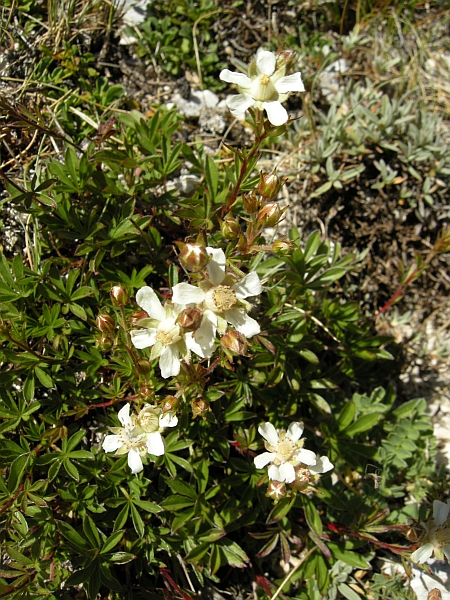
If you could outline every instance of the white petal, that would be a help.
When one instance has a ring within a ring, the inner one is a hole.
[[[164,415],[161,415],[159,419],[159,425],[161,428],[174,427],[178,424],[178,419],[176,415],[173,415],[169,412]]]
[[[130,333],[131,340],[135,348],[142,349],[153,346],[156,342],[156,337],[157,329],[151,328],[146,328],[148,329],[131,330]]]
[[[318,457],[316,464],[312,466],[309,466],[309,470],[312,472],[317,473],[325,473],[333,469],[335,467],[334,466],[328,458],[327,456],[323,456],[319,458]]]
[[[128,427],[132,425],[132,421],[129,412],[130,414],[130,404],[125,404],[122,408],[118,413],[118,418],[121,423],[124,427]]]
[[[304,92],[305,88],[303,82],[301,78],[301,73],[298,72],[292,75],[283,77],[278,80],[275,85],[276,90],[280,93],[299,92]]]
[[[171,344],[163,349],[159,359],[159,366],[161,370],[161,375],[163,378],[167,378],[178,375],[180,371],[180,365],[179,350],[176,344]]]
[[[275,126],[279,126],[285,124],[288,119],[288,114],[285,108],[277,101],[270,102],[263,102],[262,107],[266,110],[270,123]]]
[[[450,545],[445,545],[447,546],[443,546],[442,549],[443,552],[448,561],[450,562]]]
[[[243,334],[248,338],[260,333],[260,327],[256,320],[248,316],[244,310],[236,308],[233,308],[225,312],[225,316],[228,322],[234,326],[236,330]]]
[[[244,278],[232,286],[232,288],[235,292],[238,298],[247,298],[245,297],[260,295],[262,291],[262,286],[259,277],[256,272],[252,271],[253,272],[248,273]]]
[[[414,562],[420,563],[424,562],[430,558],[432,554],[434,549],[432,543],[426,543],[418,548],[417,550],[413,552],[410,559]]]
[[[294,422],[289,425],[286,435],[293,441],[298,441],[301,437],[304,430],[304,426],[300,423],[296,422]]]
[[[316,465],[317,461],[317,455],[313,452],[309,450],[303,448],[299,450],[295,456],[295,460],[309,466],[313,466]]]
[[[274,73],[276,64],[276,58],[274,53],[266,51],[260,49],[257,53],[256,58],[256,65],[257,69],[260,74],[272,75]]]
[[[282,477],[278,466],[272,464],[269,468],[268,471],[268,476],[270,480],[281,481],[282,481],[281,477]]]
[[[123,444],[119,435],[109,435],[107,436],[106,436],[103,442],[102,447],[105,452],[114,452],[120,448]]]
[[[225,277],[226,258],[225,254],[223,250],[210,247],[206,247],[206,251],[211,258],[207,266],[208,271],[210,280],[213,285],[220,285]]]
[[[148,313],[149,316],[160,321],[166,318],[166,311],[162,306],[160,301],[153,289],[147,286],[142,287],[144,288],[139,289],[136,295],[136,301],[139,306]]]
[[[283,478],[278,481],[284,481],[287,483],[292,483],[295,479],[295,470],[293,466],[289,463],[285,462],[280,465],[279,470],[280,476]]]
[[[200,327],[195,332],[190,339],[186,336],[186,342],[190,350],[203,358],[210,358],[214,352],[217,324],[217,317],[214,312],[210,310],[206,310],[203,315],[202,321]]]
[[[227,106],[235,117],[242,120],[244,118],[246,110],[255,104],[255,100],[251,95],[246,93],[243,93],[238,95],[234,95],[227,98],[226,103]]]
[[[277,446],[279,439],[278,434],[274,426],[269,422],[267,422],[262,425],[258,427],[258,431],[267,442],[272,446]]]
[[[450,505],[449,505],[438,500],[433,501],[433,515],[436,525],[438,526],[444,523],[447,519],[449,515],[450,509]]]
[[[163,438],[159,432],[155,432],[148,434],[146,442],[148,453],[152,454],[156,456],[160,456],[164,454],[165,450],[164,442]]]
[[[276,455],[273,453],[268,452],[264,452],[264,453],[255,457],[254,460],[255,467],[258,469],[262,469],[274,459]]]
[[[172,299],[174,303],[185,305],[186,304],[196,303],[197,304],[203,302],[205,297],[205,293],[199,287],[186,283],[180,283],[175,285],[172,289],[173,294]]]
[[[240,88],[250,88],[251,84],[250,78],[244,74],[233,72],[227,69],[225,69],[220,72],[219,77],[221,80],[226,82],[231,83],[237,84]]]
[[[133,474],[136,474],[143,470],[143,465],[141,457],[138,451],[132,448],[129,452],[128,455],[128,465],[130,468]]]

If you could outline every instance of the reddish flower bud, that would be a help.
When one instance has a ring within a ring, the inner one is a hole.
[[[210,411],[210,406],[208,401],[202,398],[197,398],[191,402],[191,406],[193,415],[193,419],[200,415],[206,421],[206,413]]]
[[[256,212],[258,212],[261,206],[260,200],[256,196],[254,191],[250,193],[243,196],[243,207],[245,211],[249,214],[253,214]]]
[[[241,228],[238,221],[231,217],[229,217],[224,220],[220,222],[221,233],[225,238],[230,239],[236,239],[241,232]]]
[[[125,289],[120,285],[115,285],[117,286],[113,286],[110,292],[113,305],[118,306],[123,306],[129,302],[129,296]]]
[[[136,364],[136,369],[138,373],[142,375],[146,375],[151,372],[151,365],[149,361],[145,359],[140,359]]]
[[[202,311],[200,309],[191,307],[185,309],[178,315],[177,322],[180,327],[186,332],[190,332],[195,331],[200,327],[202,321],[203,315]]]
[[[273,227],[278,224],[283,213],[284,212],[276,202],[270,202],[263,207],[259,212],[257,217],[258,223],[264,227]]]
[[[95,342],[95,347],[101,352],[107,352],[112,348],[113,344],[113,343],[109,338],[105,337],[101,337],[97,338]]]
[[[221,346],[226,350],[231,351],[232,354],[238,355],[247,356],[247,340],[245,336],[241,333],[235,330],[229,330],[220,340]]]
[[[284,482],[280,482],[272,480],[268,485],[266,496],[271,498],[277,502],[286,496],[286,486]]]
[[[168,395],[170,396],[166,396],[165,401],[162,407],[163,413],[174,411],[177,409],[179,402],[178,398],[172,395]]]
[[[294,69],[298,60],[298,54],[293,50],[279,50],[276,55],[276,71],[284,67],[287,72]]]
[[[276,240],[272,245],[272,251],[276,254],[283,256],[287,254],[291,251],[292,247],[291,243],[285,240]]]
[[[209,262],[209,256],[204,246],[196,244],[191,244],[187,243],[184,246],[179,256],[179,261],[185,269],[191,272],[198,272],[203,270]]]
[[[139,321],[143,319],[148,318],[148,313],[143,310],[139,310],[141,311],[137,311],[131,315],[130,320],[131,323],[134,324],[138,323]]]
[[[148,387],[144,387],[139,389],[139,394],[144,401],[150,401],[154,400],[154,390]]]
[[[258,193],[265,198],[271,199],[276,197],[280,190],[283,184],[283,182],[275,173],[265,174],[261,170],[260,175],[260,180],[258,186]]]
[[[106,314],[99,314],[96,319],[96,325],[99,330],[103,333],[110,333],[114,332],[115,328],[115,321],[110,315]]]

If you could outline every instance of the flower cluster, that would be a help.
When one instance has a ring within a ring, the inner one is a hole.
[[[141,288],[136,295],[136,303],[149,315],[135,323],[141,328],[130,331],[132,344],[139,349],[152,347],[151,360],[158,358],[162,377],[166,378],[178,375],[180,371],[180,356],[189,363],[191,351],[203,358],[210,358],[215,350],[216,333],[225,334],[229,323],[240,333],[249,338],[260,332],[259,324],[247,314],[252,306],[244,298],[259,295],[262,290],[261,282],[256,272],[251,272],[240,279],[226,272],[226,258],[223,250],[205,247],[208,258],[203,278],[197,286],[186,283],[179,283],[173,287],[172,303],[167,303],[163,306],[154,291],[148,286]]]
[[[299,72],[292,75],[286,76],[286,61],[277,61],[277,56],[271,52],[259,49],[249,68],[249,75],[232,72],[227,69],[221,70],[220,79],[226,82],[237,84],[240,93],[229,98],[226,102],[232,114],[239,119],[244,119],[245,111],[251,107],[266,111],[269,120],[272,125],[277,126],[285,124],[289,118],[286,109],[280,104],[286,100],[290,92],[303,92],[305,89]]]
[[[123,427],[114,427],[110,428],[113,434],[105,437],[102,446],[106,452],[115,452],[117,457],[128,453],[128,464],[132,472],[136,474],[143,470],[142,456],[149,454],[160,457],[165,451],[164,440],[161,434],[165,428],[177,426],[178,420],[176,416],[168,412],[164,414],[161,409],[150,405],[145,405],[137,415],[130,415],[130,405],[126,404],[118,413],[118,417]]]
[[[301,492],[310,491],[310,485],[317,481],[320,475],[333,469],[333,465],[326,456],[320,457],[313,452],[303,448],[304,440],[300,439],[304,429],[302,424],[297,422],[291,423],[287,430],[277,430],[270,422],[266,422],[257,429],[265,440],[266,452],[254,458],[254,463],[257,469],[261,469],[270,464],[268,471],[269,479],[277,483],[273,486],[277,495],[281,493],[280,489],[285,487],[281,484],[290,484],[293,489]]]
[[[420,546],[411,554],[411,560],[418,563],[422,563],[431,558],[433,554],[439,560],[444,560],[444,556],[450,562],[450,504],[435,500],[433,504],[433,518],[424,523],[419,523],[424,530],[420,539]]]

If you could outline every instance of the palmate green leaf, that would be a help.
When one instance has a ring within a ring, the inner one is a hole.
[[[78,470],[72,462],[67,458],[62,461],[64,468],[69,475],[71,477],[76,481],[80,481],[80,476]]]
[[[343,431],[348,427],[355,417],[356,409],[354,402],[350,401],[343,407],[338,417],[338,427],[339,431]]]
[[[34,367],[34,371],[41,384],[45,387],[50,389],[54,387],[54,384],[52,379],[50,375],[42,368],[38,366]]]
[[[90,546],[86,539],[81,536],[73,527],[64,521],[57,521],[57,525],[58,529],[63,536],[78,550],[82,552],[87,552],[90,548]]]
[[[95,524],[91,517],[89,515],[85,515],[83,519],[83,531],[93,548],[101,548],[101,541],[99,533]]]
[[[269,525],[277,522],[283,518],[289,513],[295,502],[295,496],[289,498],[285,497],[277,504],[274,507],[270,512],[267,518],[266,523]]]
[[[310,529],[319,537],[322,535],[323,529],[321,520],[313,501],[307,496],[303,496],[302,499],[303,506],[306,520]]]
[[[344,433],[350,437],[353,437],[358,434],[369,430],[373,428],[377,423],[381,415],[378,413],[373,413],[364,415],[359,418],[352,424],[344,430]]]
[[[356,592],[348,585],[345,583],[339,583],[337,587],[338,587],[339,592],[348,600],[361,600],[362,597]]]
[[[12,493],[18,488],[27,469],[29,464],[30,455],[27,453],[17,457],[11,464],[10,469],[7,486],[9,492]]]
[[[187,497],[183,496],[172,495],[165,498],[161,503],[161,507],[165,510],[172,512],[193,506],[195,504],[195,500]]]
[[[101,550],[100,555],[111,552],[121,541],[125,532],[124,530],[118,530],[109,537],[104,543]]]
[[[79,570],[75,572],[69,576],[66,582],[66,586],[70,587],[71,586],[76,586],[82,584],[87,581],[92,575],[96,567],[95,562],[93,562],[87,567]]]
[[[134,528],[136,532],[140,538],[143,538],[145,533],[145,528],[144,523],[139,513],[133,503],[130,505],[131,511],[131,515]]]
[[[354,567],[361,569],[370,569],[371,567],[370,563],[360,554],[352,551],[343,549],[339,544],[329,542],[331,543],[327,543],[329,549],[337,560],[341,560],[347,564]]]
[[[210,549],[212,545],[208,542],[200,544],[193,549],[188,554],[185,558],[185,561],[188,562],[198,563],[203,557]]]

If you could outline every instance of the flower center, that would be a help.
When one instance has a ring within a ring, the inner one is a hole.
[[[431,529],[429,533],[429,540],[432,545],[436,547],[440,547],[441,548],[445,546],[450,545],[450,528],[444,524],[434,529]]]
[[[270,76],[263,74],[258,77],[252,81],[251,90],[251,94],[256,101],[264,102],[269,101],[274,101],[278,100],[279,95],[270,77]]]
[[[219,285],[211,291],[211,299],[214,306],[214,310],[218,312],[226,311],[230,309],[236,304],[237,300],[236,294],[232,288],[228,286]]]
[[[296,444],[289,438],[285,437],[285,438],[279,441],[276,451],[277,457],[281,462],[287,462],[292,459],[297,449]]]
[[[153,410],[144,408],[139,414],[138,419],[139,426],[141,427],[144,432],[149,433],[153,432],[158,431],[159,427],[159,417],[157,413]]]
[[[172,344],[176,343],[181,340],[180,329],[173,318],[165,320],[161,322],[158,328],[156,335],[156,340],[160,342],[164,346],[168,346]]]

